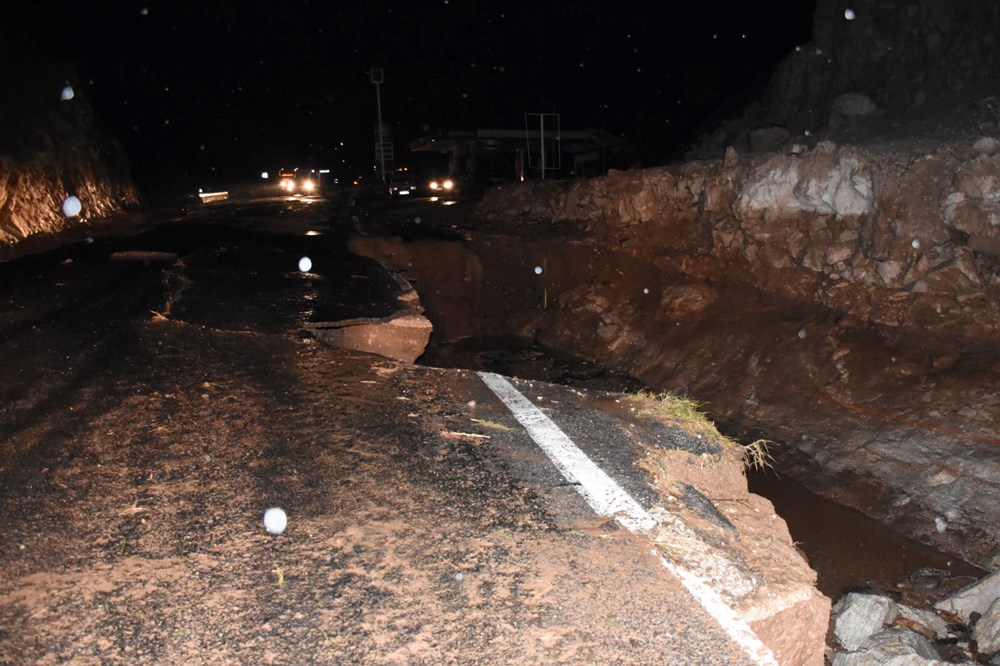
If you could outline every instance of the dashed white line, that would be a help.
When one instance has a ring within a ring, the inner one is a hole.
[[[513,415],[569,482],[574,484],[578,491],[598,515],[612,518],[623,527],[633,532],[647,533],[657,526],[657,521],[625,490],[586,455],[554,422],[504,378],[494,373],[478,372],[479,377],[508,408]],[[738,615],[736,611],[728,606],[711,584],[690,570],[660,555],[660,560],[664,567],[678,578],[689,592],[716,621],[733,641],[742,647],[755,664],[762,666],[779,666],[773,653]]]

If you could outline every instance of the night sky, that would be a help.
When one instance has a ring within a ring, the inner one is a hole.
[[[601,128],[632,140],[644,167],[664,163],[681,155],[687,143],[725,104],[732,108],[764,83],[775,65],[797,45],[810,40],[813,0],[742,3],[707,1],[647,3],[437,0],[433,2],[284,0],[114,1],[96,3],[16,0],[8,10],[7,36],[72,65],[77,87],[90,99],[104,123],[123,140],[140,184],[171,175],[194,179],[239,177],[292,162],[359,173],[371,170],[376,112],[375,89],[368,76],[371,66],[383,66],[382,105],[384,122],[392,127],[398,153],[413,138],[438,129],[523,128],[525,112],[559,112],[563,129]]]

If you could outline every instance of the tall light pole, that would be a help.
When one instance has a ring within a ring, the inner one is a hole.
[[[370,71],[371,82],[375,85],[376,89],[378,120],[378,135],[379,141],[377,150],[380,162],[381,176],[384,185],[386,182],[383,128],[380,97],[380,85],[384,80],[384,70],[380,67],[373,67]]]

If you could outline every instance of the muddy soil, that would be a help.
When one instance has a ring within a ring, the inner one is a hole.
[[[734,664],[745,660],[642,542],[588,515],[577,493],[547,472],[524,475],[508,430],[477,429],[474,419],[503,425],[503,416],[475,375],[404,365],[361,353],[330,350],[302,333],[298,324],[324,308],[352,308],[335,292],[356,282],[369,304],[382,302],[371,286],[377,264],[336,254],[337,241],[310,240],[316,274],[304,275],[293,269],[308,230],[334,231],[322,214],[283,209],[271,213],[267,243],[257,248],[244,219],[211,229],[223,246],[193,242],[206,229],[183,225],[122,241],[99,241],[4,267],[2,330],[0,501],[7,529],[0,550],[0,662],[13,664],[366,663],[657,663]],[[263,530],[262,513],[278,505],[290,516],[287,531],[276,537]],[[778,538],[784,526],[768,511],[760,516]],[[328,273],[324,260],[341,262]]]

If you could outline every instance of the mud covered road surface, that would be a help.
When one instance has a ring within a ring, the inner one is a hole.
[[[348,256],[324,206],[296,203],[220,208],[222,218],[176,222],[140,235],[84,243],[1,266],[0,491],[5,530],[0,549],[0,664],[604,663],[753,664],[663,566],[648,542],[594,516],[573,487],[563,481],[474,372],[418,367],[366,354],[328,348],[302,332],[304,322],[377,313],[392,300],[393,283],[375,262]],[[658,500],[625,451],[594,449],[646,506]],[[587,400],[569,389],[520,383],[542,405],[581,401],[571,412],[582,423]],[[265,532],[261,515],[272,505],[286,510],[289,527],[278,537]],[[296,261],[310,255],[314,272],[300,273]],[[787,536],[782,522],[768,512],[776,534]],[[596,448],[606,433],[590,434]]]

